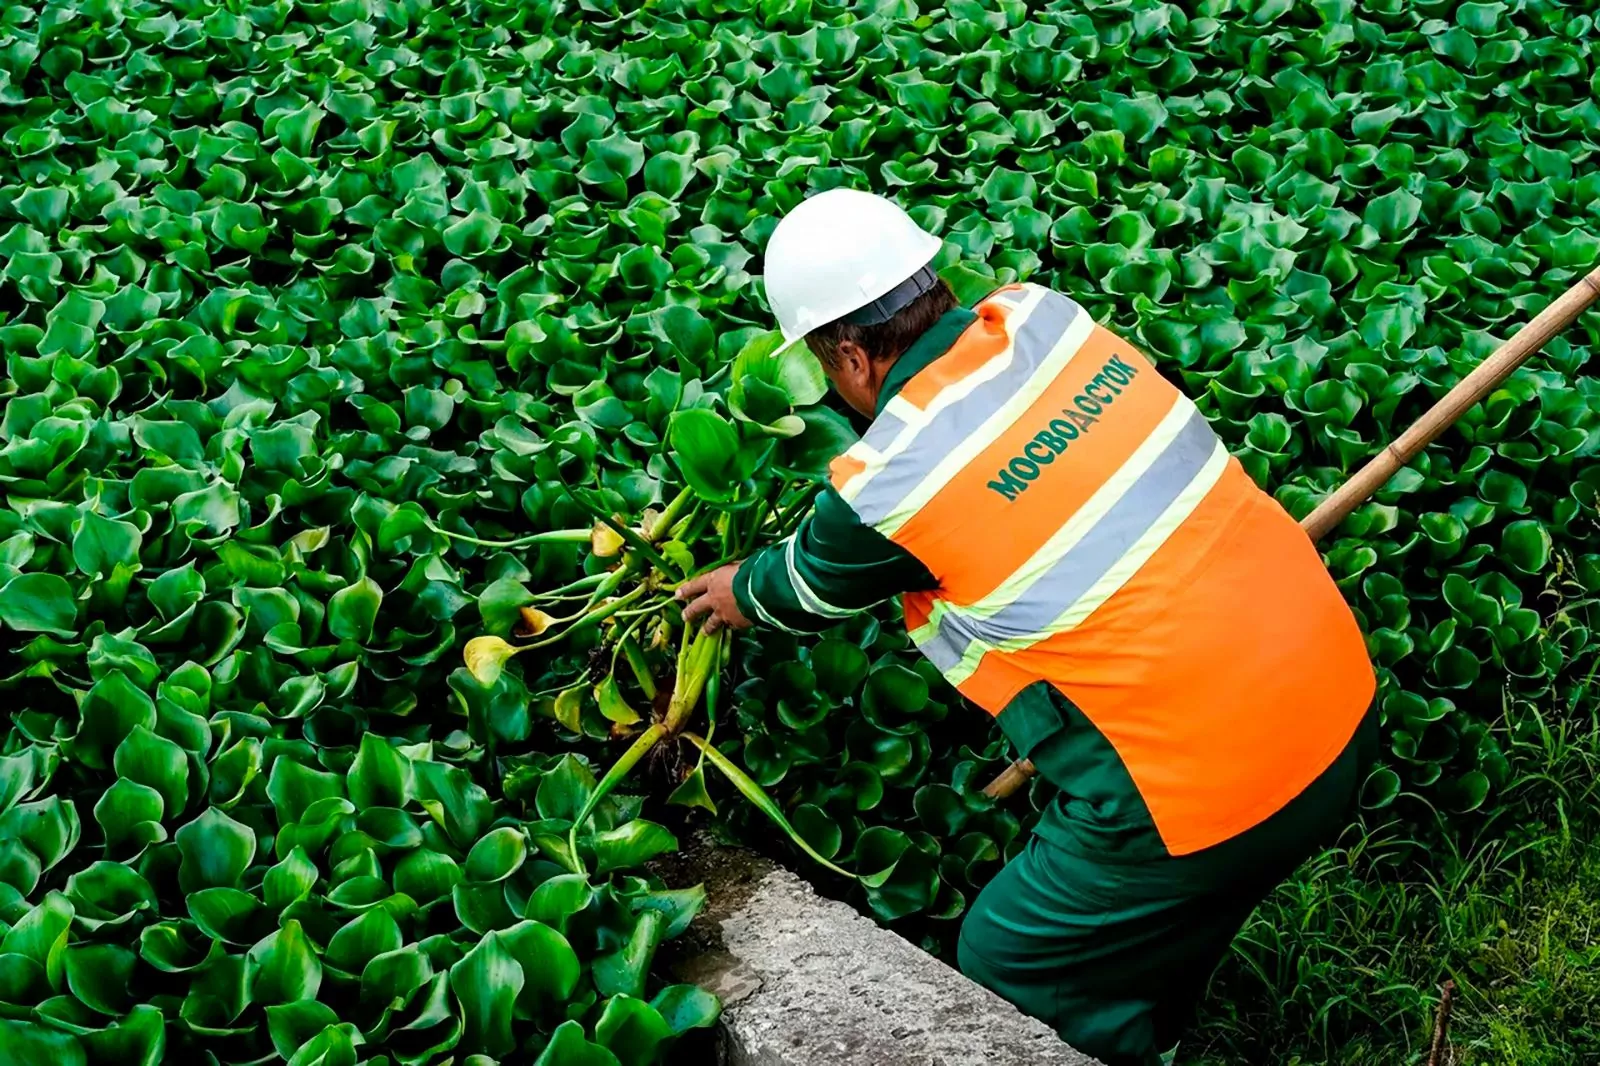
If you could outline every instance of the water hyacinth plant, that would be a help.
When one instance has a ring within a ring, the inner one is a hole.
[[[787,0],[23,0],[0,5],[0,978],[0,1046],[35,1062],[440,1062],[447,1058],[642,1066],[716,1013],[705,997],[647,975],[656,945],[688,922],[694,891],[652,881],[643,864],[676,842],[634,791],[717,812],[720,829],[777,848],[773,811],[850,882],[792,851],[797,866],[935,948],[1025,832],[1047,788],[998,806],[978,790],[1008,759],[1004,745],[909,648],[892,604],[816,637],[773,632],[702,641],[679,626],[669,597],[682,578],[781,538],[801,520],[822,465],[851,438],[803,352],[775,353],[758,275],[770,226],[808,192],[844,184],[896,194],[946,244],[936,264],[967,303],[1017,277],[1053,285],[1141,344],[1197,401],[1247,469],[1298,516],[1600,255],[1594,13],[1557,0],[1467,3],[1229,0],[1056,3]],[[1363,621],[1379,672],[1387,744],[1367,802],[1402,819],[1436,806],[1456,833],[1516,822],[1529,707],[1580,720],[1597,647],[1600,404],[1585,370],[1600,331],[1591,313],[1324,541],[1327,561]],[[1338,1032],[1352,1009],[1343,986],[1276,1030]]]

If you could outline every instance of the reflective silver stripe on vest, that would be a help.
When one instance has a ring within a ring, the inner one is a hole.
[[[921,651],[946,675],[967,657],[974,641],[995,644],[1048,631],[1066,607],[1081,600],[1157,522],[1213,458],[1220,444],[1203,415],[1187,401],[1179,400],[1189,416],[1165,447],[1082,537],[1051,561],[1038,577],[1011,594],[1015,597],[987,610],[982,603],[965,608],[949,605],[912,635]]]
[[[1082,311],[1076,303],[1056,293],[1047,292],[1012,338],[1010,365],[1001,373],[977,386],[966,396],[934,413],[906,448],[889,459],[851,503],[863,522],[875,527],[884,522],[908,495],[917,489],[959,442],[968,438],[1025,385],[1066,334],[1069,326]],[[884,438],[887,444],[897,434]]]
[[[902,432],[906,430],[908,424],[891,409],[886,409],[875,417],[861,439],[873,451],[880,454],[888,450]]]

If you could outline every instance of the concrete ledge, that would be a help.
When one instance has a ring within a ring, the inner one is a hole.
[[[661,959],[678,979],[698,983],[719,995],[724,1003],[721,1042],[715,1058],[723,1066],[1097,1066],[1096,1061],[1071,1049],[1050,1029],[899,936],[880,927],[845,904],[820,897],[800,878],[747,851],[718,848],[698,840],[661,871],[676,885],[706,883],[708,908]]]

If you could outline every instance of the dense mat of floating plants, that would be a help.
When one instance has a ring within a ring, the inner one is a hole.
[[[643,1066],[717,1013],[709,996],[650,976],[652,955],[699,907],[698,893],[652,879],[643,864],[675,846],[673,800],[764,838],[774,815],[857,882],[839,882],[882,917],[936,935],[1018,844],[1032,804],[996,808],[975,794],[1007,755],[987,724],[911,653],[891,606],[818,637],[768,633],[714,641],[683,633],[669,599],[682,576],[786,535],[850,430],[803,351],[778,355],[757,278],[774,220],[809,191],[845,183],[895,194],[947,243],[938,263],[967,301],[1016,277],[1056,286],[1144,345],[1202,406],[1251,473],[1298,515],[1600,256],[1599,106],[1592,16],[1562,3],[1086,3],[589,2],[30,0],[0,12],[0,700],[0,1041],[30,1062],[435,1062],[447,1057]],[[1491,726],[1508,700],[1587,712],[1600,562],[1594,550],[1600,394],[1582,373],[1600,325],[1588,315],[1326,541],[1327,561],[1369,631],[1388,743],[1368,803],[1413,793],[1446,810],[1493,809],[1512,769]]]

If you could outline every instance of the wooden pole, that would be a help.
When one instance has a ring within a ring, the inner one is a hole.
[[[1492,353],[1411,426],[1305,517],[1300,523],[1312,540],[1320,540],[1457,420],[1505,380],[1520,365],[1600,298],[1600,267],[1595,268],[1565,292]],[[1036,773],[1031,761],[1024,759],[1014,762],[983,790],[993,798],[1005,798],[1019,789]]]
[[[1441,986],[1441,997],[1436,1013],[1427,1066],[1447,1066],[1452,1059],[1448,1042],[1448,1033],[1450,1022],[1455,984],[1453,980],[1447,978]]]

